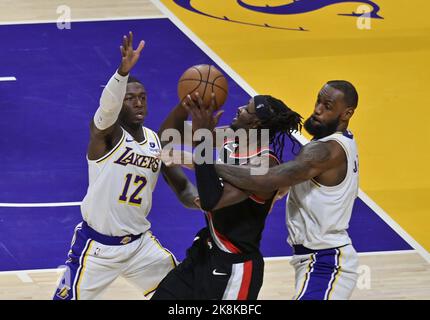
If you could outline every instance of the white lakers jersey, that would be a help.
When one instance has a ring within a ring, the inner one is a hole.
[[[150,229],[150,222],[146,219],[152,205],[152,193],[155,187],[161,167],[161,162],[158,155],[161,150],[158,136],[150,129],[143,127],[145,138],[143,142],[138,142],[127,132],[123,128],[123,134],[119,142],[108,154],[97,160],[88,160],[89,172],[89,186],[81,207],[83,219],[96,231],[105,235],[116,236],[123,236],[129,234],[140,234]]]
[[[347,172],[343,181],[336,186],[324,186],[312,179],[291,187],[287,200],[287,209],[286,218],[289,235],[288,242],[292,245],[302,245],[308,248],[317,250],[337,247],[352,243],[347,233],[354,203],[358,193],[358,154],[356,144],[351,133],[348,131],[344,133],[338,132],[317,141],[324,141],[333,140],[339,143],[343,148],[346,154],[347,162]]]

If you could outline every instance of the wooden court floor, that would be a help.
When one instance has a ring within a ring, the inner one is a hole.
[[[351,299],[358,300],[427,300],[430,296],[430,265],[420,256],[414,252],[405,253],[360,255],[360,276],[355,290]],[[40,300],[51,299],[61,273],[54,270],[38,270],[25,272],[0,272],[0,300],[6,299],[11,300]],[[293,269],[289,264],[289,259],[271,259],[266,261],[264,282],[258,298],[262,300],[290,300],[294,293],[294,274]],[[122,278],[118,278],[105,292],[103,299],[114,300],[134,300],[145,299],[142,293],[135,287]]]
[[[430,265],[417,252],[409,251],[404,253],[360,254],[360,265],[363,272],[359,279],[358,286],[353,294],[352,299],[378,299],[382,300],[391,299],[430,299]],[[35,270],[23,272],[0,272],[0,299],[51,299],[52,295],[61,272],[53,270]],[[111,19],[152,16],[162,16],[161,12],[148,0],[127,0],[123,1],[105,0],[86,1],[80,0],[70,0],[67,4],[71,7],[72,20],[91,19]],[[60,0],[42,0],[35,2],[28,0],[18,0],[14,1],[0,2],[0,22],[4,24],[9,22],[57,20],[56,8],[64,3]],[[264,284],[260,292],[259,299],[291,299],[293,295],[294,275],[288,259],[270,259],[266,261]],[[141,293],[123,279],[119,277],[104,295],[104,299],[145,299]]]

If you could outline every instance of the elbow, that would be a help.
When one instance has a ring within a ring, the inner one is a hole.
[[[218,203],[218,201],[202,201],[201,197],[200,199],[200,206],[202,210],[208,212],[213,211],[216,206]]]
[[[187,198],[181,198],[179,199],[183,206],[188,209],[198,209],[198,207]]]
[[[206,195],[206,196],[200,192],[199,191],[200,208],[205,211],[209,212],[215,210],[217,206],[221,200],[223,193],[221,189],[220,192],[214,192],[209,195],[210,196]]]

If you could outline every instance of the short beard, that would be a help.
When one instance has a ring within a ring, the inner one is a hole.
[[[139,122],[134,122],[128,121],[125,119],[121,119],[123,118],[119,117],[119,124],[123,127],[125,127],[132,130],[138,130],[143,126],[145,118],[143,121]]]
[[[340,115],[339,117],[330,122],[326,124],[319,123],[319,122],[315,124],[311,122],[311,117],[308,118],[304,123],[304,127],[306,131],[314,137],[314,139],[320,139],[324,137],[328,136],[336,132],[340,122]]]

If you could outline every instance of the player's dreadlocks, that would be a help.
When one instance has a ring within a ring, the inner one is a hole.
[[[286,135],[292,142],[293,146],[292,150],[294,154],[294,146],[299,143],[292,135],[293,132],[300,132],[302,128],[302,116],[289,108],[284,102],[269,95],[261,95],[254,97],[257,115],[261,121],[261,128],[269,128],[269,142],[272,146],[274,152],[280,160],[282,160],[283,152],[285,145],[285,139]]]

